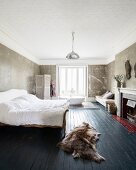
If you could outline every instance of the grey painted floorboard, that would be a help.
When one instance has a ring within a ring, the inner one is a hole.
[[[117,122],[105,111],[100,107],[100,109],[70,109],[70,110],[66,117],[67,121],[66,129],[68,133],[76,126],[80,125],[83,122],[87,122],[93,125],[96,130],[101,133],[100,139],[97,144],[97,149],[100,154],[106,158],[106,160],[100,164],[88,160],[78,159],[74,160],[70,154],[66,153],[55,146],[61,139],[61,129],[42,128],[44,129],[36,128],[12,127],[0,127],[0,170],[8,170],[12,169],[17,170],[76,170],[136,170],[136,133],[129,133],[122,125]]]

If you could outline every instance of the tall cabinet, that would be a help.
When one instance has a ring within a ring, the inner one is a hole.
[[[51,75],[45,75],[47,74],[43,75],[36,75],[36,96],[41,99],[50,99],[50,89]]]

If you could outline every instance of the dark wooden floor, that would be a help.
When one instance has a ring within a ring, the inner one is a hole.
[[[100,110],[96,109],[85,109],[87,110],[81,109],[71,109],[67,117],[67,132],[71,130],[75,126],[79,125],[80,123],[84,121],[92,124],[101,134],[99,142],[97,144],[97,148],[99,153],[106,158],[106,161],[100,164],[82,159],[74,160],[71,155],[64,152],[55,146],[61,139],[61,131],[58,129],[52,129],[46,128],[42,129],[34,128],[12,127],[0,127],[0,170],[12,170],[10,169],[19,170],[77,170],[114,170],[136,170],[136,134],[131,134],[121,125],[117,122],[109,115],[101,109]]]

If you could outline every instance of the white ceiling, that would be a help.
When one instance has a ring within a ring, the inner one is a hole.
[[[29,53],[29,58],[33,58],[33,60],[42,59],[41,61],[51,59],[51,60],[58,59],[65,59],[65,57],[71,50],[71,32],[75,30],[75,46],[74,51],[78,53],[82,59],[109,59],[121,50],[136,41],[136,0],[0,0],[0,27],[1,35],[5,35],[0,37],[0,42],[10,47],[19,51],[25,51],[27,56]],[[13,48],[13,43],[16,44]],[[3,38],[5,36],[7,38]]]

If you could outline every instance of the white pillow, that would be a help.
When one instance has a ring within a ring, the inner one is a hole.
[[[104,95],[109,93],[111,91],[106,91],[105,93],[100,96],[103,97]]]
[[[12,89],[4,92],[0,92],[0,103],[5,102],[6,102],[13,99],[17,97],[19,97],[23,95],[26,95],[27,93],[27,91],[22,89]]]
[[[113,93],[111,92],[105,94],[104,95],[102,98],[105,99],[109,99],[113,98]]]

